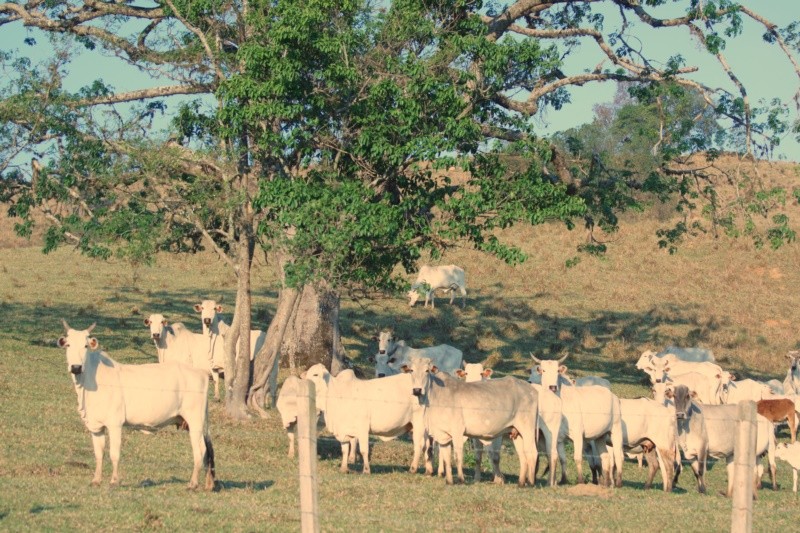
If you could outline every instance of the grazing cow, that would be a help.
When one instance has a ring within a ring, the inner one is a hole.
[[[783,384],[784,394],[791,395],[800,395],[800,350],[789,351],[787,355],[790,364]]]
[[[737,404],[742,400],[748,400],[756,402],[773,395],[772,390],[768,384],[758,381],[750,379],[746,379],[738,381],[731,379],[727,385],[723,388],[721,398],[723,404]]]
[[[419,271],[417,279],[408,293],[410,301],[409,305],[413,307],[420,296],[419,290],[425,290],[425,308],[430,300],[431,308],[435,308],[435,290],[441,289],[450,293],[450,304],[454,302],[455,291],[459,290],[462,296],[462,308],[465,307],[466,300],[465,275],[463,269],[455,265],[435,266],[423,265]]]
[[[475,454],[475,462],[474,481],[479,482],[481,478],[482,459],[484,446],[488,446],[489,454],[492,465],[494,477],[494,483],[500,484],[504,484],[504,479],[499,467],[502,444],[502,436],[498,436],[490,441],[474,438],[471,440]],[[464,370],[457,370],[456,374],[468,383],[490,380],[493,371],[490,369],[484,369],[482,364],[477,363],[475,364],[465,364]]]
[[[730,405],[697,405],[692,401],[696,395],[683,385],[676,385],[673,390],[666,393],[673,400],[678,428],[678,438],[685,459],[691,462],[697,481],[699,492],[705,492],[705,465],[707,456],[725,460],[727,465],[728,485],[726,494],[729,498],[733,492],[734,448],[737,435],[738,406]],[[772,424],[761,415],[757,415],[756,458],[761,458],[764,454],[768,454],[773,489],[777,489],[775,473],[775,439]],[[755,471],[755,482],[756,488],[760,487],[760,464]]]
[[[793,475],[793,492],[797,494],[798,486],[798,470],[800,470],[800,442],[793,442],[792,444],[782,443],[777,445],[775,454],[776,458],[780,459],[786,462],[791,466]]]
[[[348,456],[354,456],[354,447],[357,441],[363,460],[363,473],[370,474],[369,451],[369,434],[376,435],[382,440],[391,440],[412,430],[414,456],[409,470],[416,473],[425,443],[423,407],[413,392],[411,377],[405,373],[374,380],[363,380],[356,378],[352,370],[343,370],[334,378],[322,364],[316,364],[308,369],[305,377],[315,383],[317,406],[324,416],[327,428],[342,445],[342,457],[341,472],[348,473]],[[432,474],[432,465],[426,461],[426,473]]]
[[[219,400],[219,384],[220,374],[224,374],[225,370],[224,340],[231,327],[222,318],[220,314],[224,307],[213,300],[204,300],[199,304],[194,304],[194,310],[201,314],[201,323],[210,355],[212,374],[215,384],[215,398]],[[266,340],[266,332],[259,330],[250,330],[250,360],[252,361],[262,347]],[[278,367],[280,362],[276,357],[268,379],[268,388],[271,398],[271,404],[276,405]]]
[[[637,399],[620,399],[623,442],[625,449],[639,452],[648,452],[648,463],[649,469],[648,478],[644,488],[649,489],[660,463],[664,492],[671,492],[676,461],[679,457],[677,445],[677,429],[673,413],[666,407],[653,400],[645,398]]]
[[[520,462],[519,485],[533,484],[535,463],[537,455],[536,446],[538,411],[538,396],[535,390],[526,383],[513,377],[506,377],[494,380],[466,383],[438,370],[428,358],[413,358],[403,370],[412,376],[413,393],[426,406],[424,412],[426,428],[429,434],[440,447],[440,453],[444,456],[445,480],[448,485],[453,483],[451,456],[454,450],[458,480],[464,483],[463,464],[463,444],[468,436],[489,440],[501,435],[511,434]]]
[[[188,487],[194,490],[198,485],[198,477],[203,464],[207,466],[205,490],[213,490],[215,469],[213,448],[209,434],[207,405],[208,377],[205,372],[177,363],[134,365],[119,364],[102,351],[98,351],[99,344],[96,338],[89,336],[95,324],[84,330],[73,330],[62,320],[66,335],[58,339],[57,344],[66,350],[67,369],[72,378],[78,400],[78,410],[82,420],[92,435],[96,466],[92,484],[99,485],[102,478],[102,468],[106,432],[109,438],[109,453],[112,464],[111,485],[119,484],[118,464],[120,456],[122,427],[127,426],[146,431],[153,431],[171,424],[187,424],[194,458],[194,467]]]
[[[530,381],[534,382],[534,373],[541,377],[542,388],[548,388],[561,398],[563,415],[561,429],[558,436],[558,453],[562,468],[561,484],[566,482],[566,454],[563,440],[568,437],[573,441],[578,484],[584,482],[582,467],[584,445],[584,441],[588,441],[599,456],[602,467],[603,483],[608,486],[612,483],[612,472],[614,485],[618,487],[622,486],[622,466],[624,460],[619,398],[608,389],[600,386],[562,386],[561,375],[566,373],[567,367],[559,364],[567,357],[556,360],[543,361],[532,355],[533,360],[539,364],[532,370]],[[608,452],[606,441],[608,434],[613,445],[612,454]]]
[[[790,399],[784,398],[780,399],[762,399],[757,402],[757,411],[759,415],[763,416],[774,424],[784,421],[787,421],[790,431],[790,439],[793,444],[796,440],[796,409],[795,402]]]
[[[412,357],[431,359],[432,363],[442,371],[455,375],[456,371],[461,369],[463,358],[462,351],[452,346],[445,344],[423,348],[413,348],[409,346],[402,340],[396,340],[392,331],[385,330],[373,339],[378,340],[379,346],[378,354],[368,360],[376,363],[375,373],[378,378],[400,373],[403,366],[408,364]]]

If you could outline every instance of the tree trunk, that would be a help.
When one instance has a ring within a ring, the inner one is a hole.
[[[276,312],[267,330],[266,341],[255,358],[252,383],[249,393],[248,405],[259,413],[261,417],[266,417],[266,413],[262,407],[265,403],[267,393],[270,393],[271,407],[275,407],[276,395],[276,376],[271,375],[277,370],[282,342],[288,326],[294,314],[299,298],[299,291],[292,288],[283,288],[280,293]]]
[[[230,417],[238,419],[247,418],[246,401],[250,378],[250,341],[251,319],[251,288],[250,271],[254,246],[254,239],[244,230],[239,237],[238,250],[237,294],[235,310],[230,330],[225,339],[226,362],[225,371],[225,386],[226,394],[225,398],[226,412]]]
[[[341,342],[339,328],[339,310],[340,302],[338,294],[329,288],[324,282],[316,286],[306,285],[301,292],[300,301],[284,335],[281,351],[293,372],[298,373],[317,363],[321,363],[331,370],[331,374],[336,375],[344,368],[344,350]]]

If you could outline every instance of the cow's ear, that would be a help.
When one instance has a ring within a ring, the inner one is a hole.
[[[456,375],[461,378],[465,378],[466,377],[466,373],[465,371],[461,369],[457,369],[456,371]]]
[[[378,341],[379,340],[377,336],[375,335],[374,334],[371,338],[371,340],[376,341]]]
[[[408,365],[404,365],[401,367],[401,371],[405,373],[409,373],[413,371],[412,370]]]
[[[434,366],[431,366],[430,372],[435,374],[436,373],[440,372],[439,371],[438,367],[436,365],[432,365]]]
[[[670,371],[670,367],[668,366],[666,366],[663,370],[664,373],[668,373]]]
[[[674,397],[674,394],[672,389],[666,389],[665,392],[665,397],[671,399]]]
[[[566,366],[564,365],[560,365],[558,369],[558,372],[561,374],[565,374],[567,371],[568,370]]]
[[[368,362],[373,363],[375,363],[375,357],[373,356],[369,356],[368,358]]]
[[[97,339],[91,336],[88,340],[88,344],[87,344],[90,349],[95,350],[99,347],[99,343]]]
[[[215,310],[217,313],[221,313],[223,310],[223,306],[218,304],[215,308]]]
[[[691,391],[689,395],[692,399],[696,399],[698,396],[697,392],[695,391]]]
[[[736,380],[736,376],[732,374],[730,374],[730,378],[729,376],[730,381],[734,381]]]
[[[67,345],[67,341],[66,337],[60,337],[57,341],[57,346],[62,348],[66,346]]]
[[[144,325],[149,327],[151,323],[151,322],[149,318],[145,318],[143,321]]]
[[[200,304],[195,304],[193,307],[196,312],[202,312],[202,305]]]
[[[541,375],[543,372],[542,367],[538,365],[535,368],[537,373]]]
[[[162,320],[162,326],[167,326],[168,325],[168,321],[166,319]]]
[[[488,378],[493,374],[493,370],[491,369],[485,369],[482,374],[484,376],[482,377]]]

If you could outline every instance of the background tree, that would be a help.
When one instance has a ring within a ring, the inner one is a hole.
[[[0,4],[0,27],[21,23],[49,35],[53,54],[39,65],[14,50],[3,51],[5,78],[0,105],[3,194],[24,233],[31,231],[33,209],[43,211],[49,222],[45,251],[67,242],[89,255],[147,261],[158,251],[188,252],[209,246],[228,262],[237,277],[236,306],[226,346],[226,407],[231,416],[244,416],[250,381],[248,335],[238,335],[250,329],[250,265],[257,245],[274,253],[283,285],[264,349],[257,357],[249,397],[256,408],[263,402],[270,361],[281,352],[300,368],[321,360],[337,371],[344,362],[338,331],[339,298],[350,290],[395,291],[406,283],[394,274],[397,264],[411,272],[428,253],[436,258],[455,242],[463,242],[512,262],[524,260],[522,252],[499,241],[493,231],[524,220],[534,225],[555,218],[570,227],[579,219],[612,231],[622,210],[641,207],[641,190],[667,195],[690,183],[668,172],[639,175],[616,171],[584,178],[570,170],[557,146],[538,138],[530,118],[545,106],[559,109],[569,101],[568,88],[594,82],[635,82],[646,105],[662,105],[659,118],[682,113],[666,95],[678,87],[699,98],[737,133],[742,153],[754,153],[757,133],[770,135],[787,127],[785,115],[770,109],[761,121],[723,55],[725,38],[739,35],[746,20],[762,26],[769,41],[797,67],[795,28],[781,29],[745,7],[726,0],[710,3],[625,0],[487,3],[458,0],[399,0],[378,8],[358,0],[252,1],[41,2],[34,0]],[[732,78],[732,90],[716,89],[688,77],[697,70],[676,56],[660,67],[628,42],[634,26],[652,31],[685,26]],[[111,72],[73,92],[64,87],[76,47],[109,53],[136,70],[142,86],[125,90]],[[698,126],[659,135],[656,151],[666,156],[699,148],[695,142],[677,149]],[[592,46],[604,59],[599,65],[570,72],[564,59]],[[671,3],[685,6],[684,16],[658,19],[659,8]],[[602,3],[622,14],[615,23],[605,22]],[[469,179],[456,181],[447,173],[451,166],[469,171]],[[32,154],[39,159],[32,174],[19,162]],[[650,115],[635,113],[624,119],[630,127]],[[642,122],[640,139],[650,141],[648,123]],[[169,132],[161,133],[161,115],[170,118]],[[43,37],[38,31],[25,37],[28,44]],[[513,166],[504,154],[515,153]]]

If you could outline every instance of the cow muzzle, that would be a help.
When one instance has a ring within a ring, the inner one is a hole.
[[[386,353],[386,350],[379,350],[379,354],[383,354],[382,355]]]
[[[379,378],[382,378],[386,376],[384,373],[380,373],[376,376]]]
[[[203,322],[207,327],[211,325],[212,320],[209,318],[205,318],[204,317]]]
[[[420,388],[414,388],[412,391],[413,395],[418,397],[422,395],[422,389]]]
[[[80,375],[82,372],[82,365],[71,365],[70,368],[70,372],[74,375]]]
[[[686,413],[684,412],[676,412],[676,418],[679,420],[685,420],[686,418]]]
[[[159,341],[160,339],[160,335],[159,333],[156,333],[152,334],[152,339],[156,341]]]

